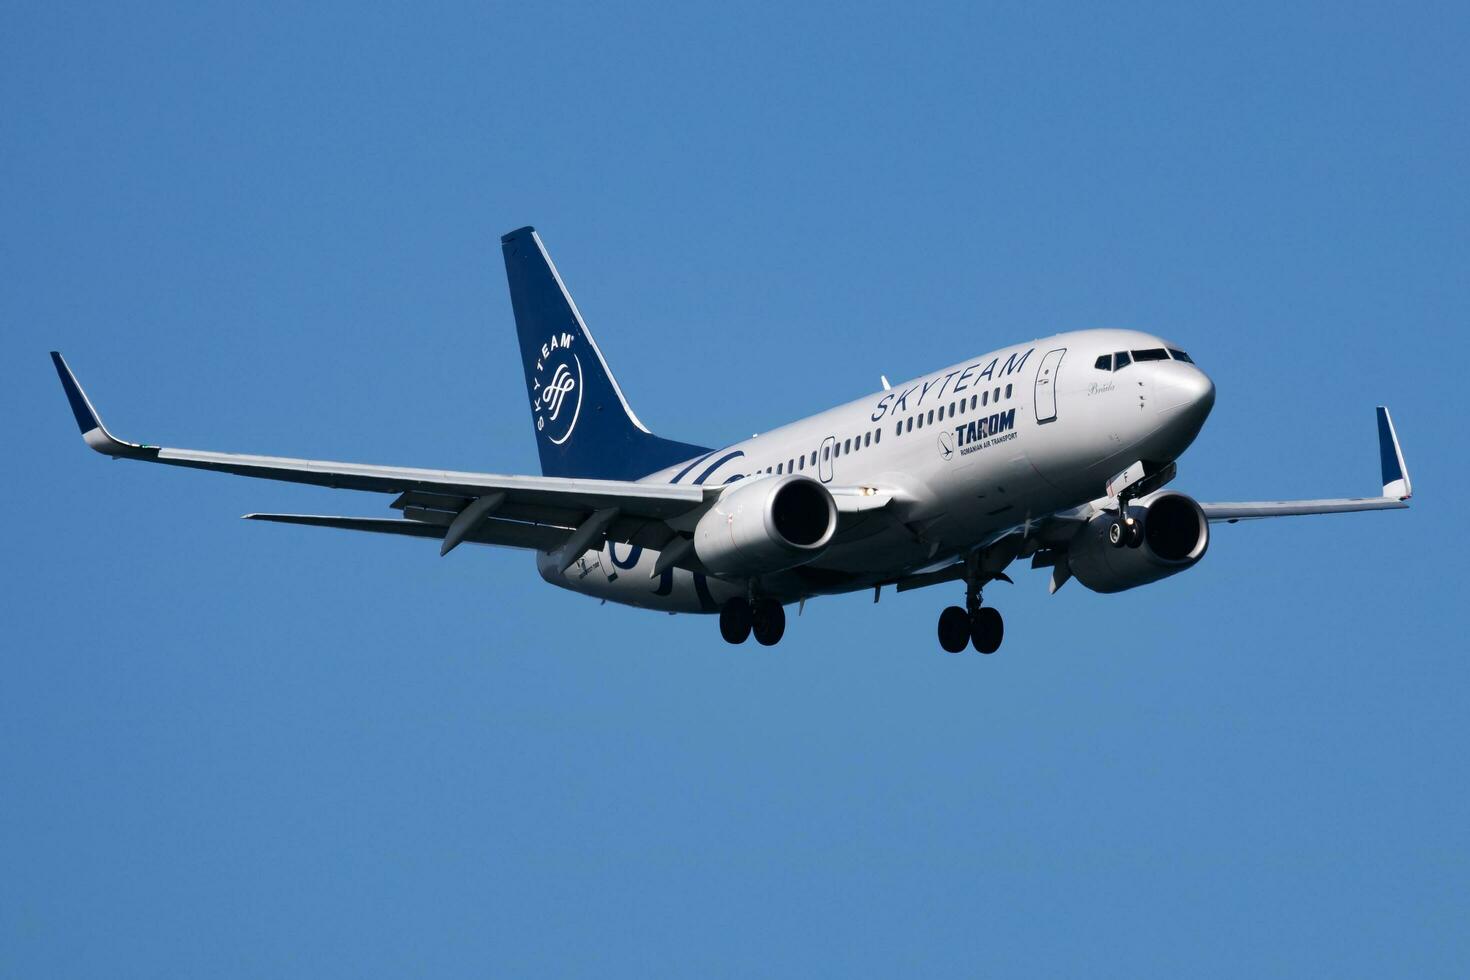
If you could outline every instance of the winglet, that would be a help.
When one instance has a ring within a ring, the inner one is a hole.
[[[50,354],[78,426],[87,445],[98,452],[115,457],[147,455],[143,451],[146,447],[117,439],[108,432],[94,408],[60,353],[54,350]]]
[[[1377,417],[1381,467],[1384,497],[1406,500],[1412,496],[1412,486],[1403,455],[1388,409],[1384,406],[1377,406]]]

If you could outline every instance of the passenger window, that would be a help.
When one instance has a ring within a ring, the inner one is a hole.
[[[871,445],[873,433],[871,431],[866,433],[865,432],[863,445],[866,447]]]
[[[924,424],[924,417],[922,413],[917,417],[918,427],[922,428]]]
[[[1192,364],[1194,363],[1187,353],[1170,347],[1169,352],[1173,357],[1176,360]]]
[[[941,405],[938,410],[938,419],[942,421],[945,416],[945,406]]]
[[[994,389],[993,396],[993,401],[998,403],[1000,399],[1001,395],[1001,389],[998,387]]]
[[[776,471],[777,475],[783,474],[783,464],[777,464]]]
[[[896,425],[896,435],[901,435],[903,431],[903,422],[901,419]]]
[[[928,422],[932,425],[934,421],[934,411],[930,410],[928,414]]]
[[[904,432],[912,431],[914,419],[911,416],[907,421]]]
[[[972,395],[970,399],[970,409],[974,410],[977,406],[978,395]]]
[[[798,459],[798,469],[804,470],[806,463],[806,458],[805,454]]]
[[[1138,362],[1168,360],[1168,353],[1162,348],[1153,349],[1137,350],[1132,352],[1134,360]]]
[[[988,405],[989,397],[989,392],[987,391],[982,393],[981,398],[981,405],[983,406]]]
[[[1095,368],[1099,370],[1108,371],[1112,370],[1112,355],[1100,355],[1095,362]]]
[[[831,445],[824,445],[822,451],[823,459],[827,460],[831,458],[830,449],[831,451]]]
[[[787,465],[787,472],[790,473],[795,472],[795,460],[788,460]]]
[[[1008,399],[1012,398],[1013,385],[1008,384],[1005,388],[1005,398]]]
[[[1127,351],[1119,351],[1114,356],[1114,371],[1121,370],[1131,363],[1131,357]]]
[[[815,466],[817,463],[817,451],[814,450],[810,455],[811,465]]]
[[[873,436],[873,440],[875,444],[881,442],[881,428],[874,430]]]
[[[851,438],[844,441],[843,453],[851,453]]]

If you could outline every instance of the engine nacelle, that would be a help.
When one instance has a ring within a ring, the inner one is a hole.
[[[1130,516],[1141,522],[1142,542],[1138,547],[1114,547],[1106,536],[1114,515],[1103,513],[1089,522],[1069,544],[1068,561],[1071,572],[1085,587],[1100,593],[1115,593],[1154,582],[1192,567],[1206,552],[1209,541],[1209,524],[1198,503],[1186,495],[1172,491],[1160,491],[1133,502],[1129,508]]]
[[[714,574],[742,576],[776,572],[809,562],[824,551],[837,528],[837,509],[831,494],[816,480],[799,474],[755,479],[733,484],[700,520],[694,530],[695,553],[703,565]]]

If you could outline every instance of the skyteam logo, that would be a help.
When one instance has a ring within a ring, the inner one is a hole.
[[[537,430],[555,445],[561,445],[571,437],[579,417],[582,401],[583,379],[582,368],[578,356],[571,350],[575,337],[569,333],[560,333],[553,336],[541,346],[533,377],[532,398]]]

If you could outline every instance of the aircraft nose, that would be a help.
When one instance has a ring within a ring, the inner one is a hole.
[[[1189,416],[1191,421],[1202,422],[1212,409],[1215,399],[1215,386],[1208,376],[1194,366],[1176,362],[1169,364],[1156,383],[1156,396],[1160,412],[1168,414],[1180,413]]]

